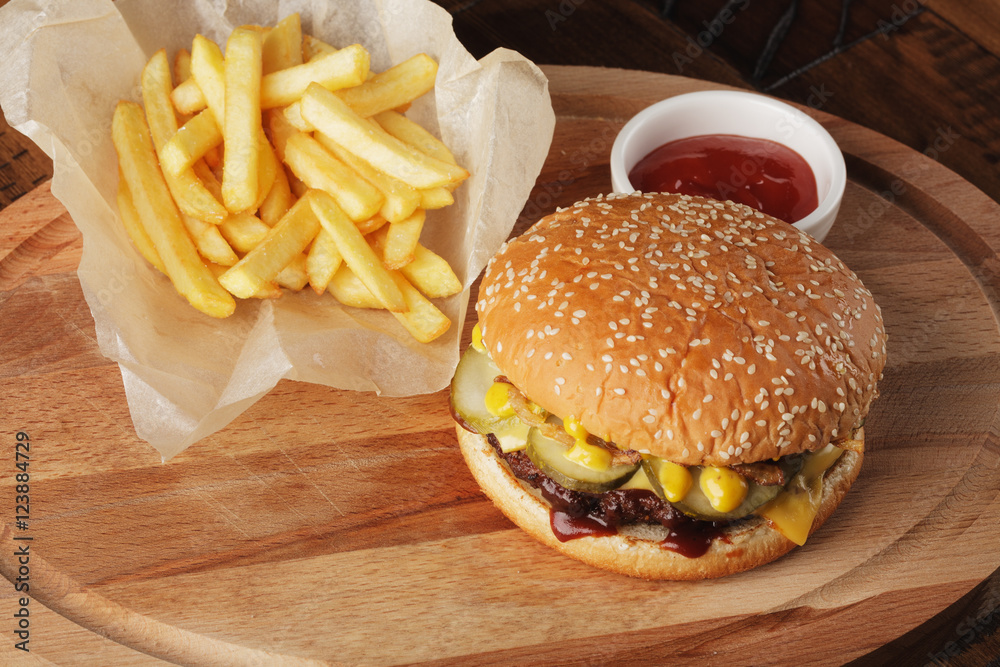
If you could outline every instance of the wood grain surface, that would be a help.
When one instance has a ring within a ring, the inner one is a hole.
[[[0,253],[0,402],[8,472],[0,472],[0,495],[14,499],[14,441],[19,430],[31,437],[31,508],[27,531],[14,526],[12,506],[0,520],[0,572],[14,583],[19,575],[16,549],[30,543],[31,655],[14,652],[10,637],[19,603],[11,586],[0,591],[0,660],[29,659],[35,664],[155,664],[160,660],[191,664],[622,663],[839,664],[875,651],[953,604],[1000,566],[1000,449],[996,437],[1000,412],[1000,227],[1000,206],[941,165],[881,135],[828,115],[815,113],[846,153],[851,178],[840,217],[826,242],[860,275],[882,306],[890,338],[889,366],[866,430],[869,450],[861,477],[838,512],[801,550],[756,571],[704,583],[651,583],[597,571],[543,548],[509,524],[478,490],[457,452],[444,393],[397,400],[285,381],[227,428],[166,463],[133,432],[118,368],[101,356],[73,268],[81,247],[71,221],[43,187],[0,212],[5,235]],[[548,67],[558,124],[552,150],[516,232],[539,215],[610,187],[607,160],[616,130],[636,111],[664,96],[716,86],[683,78],[627,71]]]

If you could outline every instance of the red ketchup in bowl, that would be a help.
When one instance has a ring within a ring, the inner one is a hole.
[[[739,202],[791,224],[809,215],[818,205],[816,181],[813,172],[804,158],[790,148],[769,140],[731,135],[702,135],[668,142],[642,158],[629,173],[629,180],[635,189],[646,192],[670,192]]]

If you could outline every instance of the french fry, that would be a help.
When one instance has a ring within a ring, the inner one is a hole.
[[[266,299],[273,299],[281,297],[283,293],[277,283],[273,282],[267,284],[255,293],[249,298]],[[209,262],[208,266],[217,279],[223,275],[230,267],[224,266]]]
[[[308,252],[306,268],[309,284],[317,294],[323,294],[328,284],[343,262],[342,256],[337,248],[335,239],[325,229],[321,229],[314,240]]]
[[[285,106],[299,100],[311,83],[315,82],[330,90],[336,90],[356,86],[365,80],[369,70],[369,54],[362,46],[355,44],[334,53],[327,54],[304,63],[265,75],[261,81],[260,104],[263,109]]]
[[[401,291],[359,231],[330,195],[322,191],[314,191],[312,199],[312,207],[323,227],[334,239],[344,261],[379,301],[389,310],[395,312],[403,312],[407,307]]]
[[[221,170],[222,164],[222,158],[221,145],[207,151],[203,158],[204,162],[212,169],[216,169]],[[221,193],[218,198],[221,198]]]
[[[165,50],[160,50],[154,55],[143,69],[141,77],[141,88],[149,130],[158,157],[168,141],[177,131],[177,121],[169,97],[172,86],[169,68]],[[216,224],[225,219],[227,212],[221,204],[205,187],[192,170],[185,170],[179,174],[163,173],[169,188],[178,207],[187,215]]]
[[[218,226],[222,235],[237,252],[246,253],[256,248],[268,235],[271,229],[253,214],[244,212],[239,214],[232,215]]]
[[[414,260],[399,270],[410,283],[430,299],[447,297],[461,292],[463,288],[462,284],[446,260],[418,243],[414,252]]]
[[[300,17],[298,13],[292,13],[279,22],[265,35],[262,46],[262,71],[264,75],[277,71],[302,64],[303,60],[302,45],[302,36]]]
[[[166,269],[140,219],[135,207],[126,181],[122,172],[119,167],[119,180],[117,194],[117,203],[124,228],[142,257],[162,273],[166,275]]]
[[[283,115],[286,122],[298,130],[304,132],[312,132],[315,128],[304,119],[301,114],[301,100],[298,100],[283,108]]]
[[[221,192],[221,183],[216,176],[205,160],[199,160],[192,166],[192,170],[203,185],[217,201],[221,201],[222,197]],[[229,215],[227,211],[226,218]]]
[[[383,309],[383,305],[351,270],[347,265],[342,264],[328,284],[328,291],[343,305],[359,308],[374,309]]]
[[[212,196],[205,186],[196,176],[192,170],[187,170],[178,176],[165,175],[172,194],[177,204],[184,213],[213,224],[220,224],[229,214],[219,200]]]
[[[169,67],[165,50],[161,49],[154,54],[141,72],[141,88],[148,128],[158,155],[166,143],[178,130],[177,120],[172,106],[169,101],[169,95],[172,89]]]
[[[225,124],[225,89],[224,58],[218,45],[201,35],[196,35],[193,41],[191,55],[192,78],[203,96],[206,106],[211,109],[220,128]]]
[[[284,215],[294,202],[288,179],[283,167],[278,165],[275,172],[275,178],[272,186],[265,199],[262,203],[258,212],[260,218],[268,227],[273,227]]]
[[[392,312],[396,318],[419,343],[429,343],[444,334],[450,326],[451,322],[449,318],[408,282],[404,276],[396,271],[390,273],[404,297],[408,309],[404,312]]]
[[[277,173],[281,166],[278,162],[272,147],[261,129],[259,135],[258,146],[259,162],[258,160],[257,198],[249,210],[256,211],[260,208],[273,186]]]
[[[447,146],[422,126],[396,111],[384,111],[373,117],[386,132],[434,158],[452,164],[457,164],[455,157]]]
[[[280,298],[283,293],[280,287],[277,283],[268,283],[254,294],[253,294],[251,298],[264,299],[273,299]]]
[[[285,161],[295,175],[311,188],[322,190],[332,195],[338,205],[352,220],[359,221],[369,219],[378,212],[382,204],[383,196],[375,187],[331,154],[313,138],[303,133],[298,133],[287,140],[285,148]]]
[[[223,202],[228,210],[234,213],[252,210],[258,199],[261,124],[260,97],[262,57],[262,46],[260,32],[239,27],[231,34],[227,43],[224,65],[225,99],[225,119],[222,130],[225,144],[222,185]]]
[[[179,113],[187,115],[193,115],[205,109],[207,105],[206,100],[202,92],[197,83],[192,77],[175,87],[170,96],[172,104]]]
[[[451,267],[445,259],[418,243],[414,249],[413,260],[399,270],[413,286],[430,299],[447,297],[462,291],[463,287],[461,282]],[[384,258],[386,238],[389,231],[386,227],[367,237],[377,255]]]
[[[407,311],[391,313],[418,342],[429,343],[444,334],[450,328],[451,320],[408,282],[404,276],[396,271],[391,271],[390,276],[404,296],[407,306]],[[349,267],[342,266],[329,284],[329,291],[344,305],[362,308],[380,308],[380,302],[374,297],[361,280],[350,271]]]
[[[310,188],[304,183],[286,166],[286,175],[288,179],[290,188],[295,198],[303,198]]]
[[[179,175],[190,168],[210,150],[223,142],[223,136],[211,111],[206,109],[196,115],[179,128],[163,147],[160,153],[161,167],[175,176]]]
[[[282,287],[296,291],[300,291],[308,284],[309,278],[307,271],[307,257],[303,254],[299,254],[276,276],[275,282]]]
[[[374,118],[385,131],[409,145],[430,156],[443,162],[457,165],[457,161],[449,148],[426,129],[397,111],[392,110],[377,114]],[[422,192],[422,202],[421,207],[427,210],[446,207],[455,201],[450,192],[457,187],[458,183],[453,183],[446,186],[449,192],[447,196],[438,189],[434,189]]]
[[[334,53],[338,50],[331,45],[310,35],[303,35],[302,50],[302,57],[304,62],[307,62],[318,56],[330,53]]]
[[[182,219],[200,255],[210,262],[225,266],[232,266],[238,261],[238,257],[220,231],[220,225],[214,225],[182,213]]]
[[[389,222],[382,215],[377,215],[368,220],[356,223],[359,231],[362,235],[367,235],[381,228]]]
[[[413,214],[421,200],[421,192],[401,181],[381,172],[345,149],[324,135],[318,133],[315,137],[317,141],[339,159],[372,184],[382,193],[384,200],[380,209],[380,214],[391,223],[400,222]]]
[[[333,93],[314,83],[308,89],[302,99],[302,117],[320,132],[373,166],[415,188],[432,188],[463,180],[468,177],[468,172],[460,167],[434,159],[388,134],[375,123],[370,123],[356,115]]]
[[[192,241],[186,231],[177,206],[173,201],[165,180],[158,166],[155,151],[142,108],[131,102],[120,102],[116,108],[112,125],[113,141],[119,156],[120,165],[140,219],[177,291],[199,310],[213,317],[226,317],[235,310],[235,301],[221,286],[199,257]]]
[[[419,207],[425,210],[432,210],[446,207],[454,203],[454,197],[451,192],[447,187],[439,187],[437,188],[423,189],[419,191],[420,195],[420,202]]]
[[[306,196],[299,200],[270,231],[266,238],[220,278],[221,284],[234,295],[246,299],[260,290],[267,284],[275,280],[284,268],[305,250],[315,237],[320,229],[320,223],[311,206],[312,196]]]
[[[367,117],[408,104],[433,88],[438,67],[436,62],[425,54],[419,54],[381,73],[377,74],[361,85],[338,92],[338,96],[359,116]]]
[[[190,52],[186,49],[181,48],[177,52],[174,59],[173,70],[174,80],[179,84],[188,80],[191,76],[191,59]]]
[[[390,224],[386,233],[383,249],[383,263],[389,270],[398,269],[410,263],[414,258],[414,253],[425,219],[425,212],[419,208],[411,216],[400,222]]]
[[[264,112],[264,122],[267,128],[271,143],[277,157],[281,162],[285,162],[285,146],[289,137],[300,131],[288,121],[281,109],[273,109]]]

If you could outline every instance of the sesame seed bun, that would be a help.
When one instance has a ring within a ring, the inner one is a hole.
[[[830,251],[794,227],[743,205],[681,195],[637,194],[591,198],[540,220],[527,233],[505,244],[486,269],[476,307],[487,353],[508,379],[526,395],[554,415],[576,417],[588,431],[615,442],[620,449],[634,449],[685,465],[734,465],[817,449],[848,434],[867,414],[884,367],[886,336],[880,310],[858,278]]]
[[[496,454],[486,438],[456,426],[459,443],[467,464],[483,491],[512,522],[539,541],[568,556],[594,566],[621,574],[648,579],[691,580],[720,577],[751,569],[773,561],[797,546],[771,526],[766,519],[754,516],[725,528],[724,539],[715,539],[706,553],[698,558],[689,558],[661,547],[659,543],[667,537],[667,530],[658,525],[641,524],[621,527],[618,535],[603,537],[586,537],[560,542],[553,534],[550,525],[549,505],[517,480]],[[858,475],[864,457],[860,452],[846,451],[824,476],[820,505],[810,531],[815,532],[835,510]]]

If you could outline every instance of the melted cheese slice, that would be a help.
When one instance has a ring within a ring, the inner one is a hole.
[[[756,513],[770,520],[774,527],[791,541],[800,546],[805,544],[819,508],[822,495],[822,485],[823,475],[839,458],[844,451],[832,445],[828,445],[810,456],[799,473],[792,479],[785,491],[773,500],[759,509]]]
[[[656,492],[647,476],[644,468],[640,466],[639,468],[628,481],[618,488],[620,489],[641,489]]]
[[[518,420],[511,420],[510,424],[504,427],[494,430],[494,435],[500,443],[501,449],[504,453],[508,453],[525,449],[527,446],[527,437],[530,426]]]

